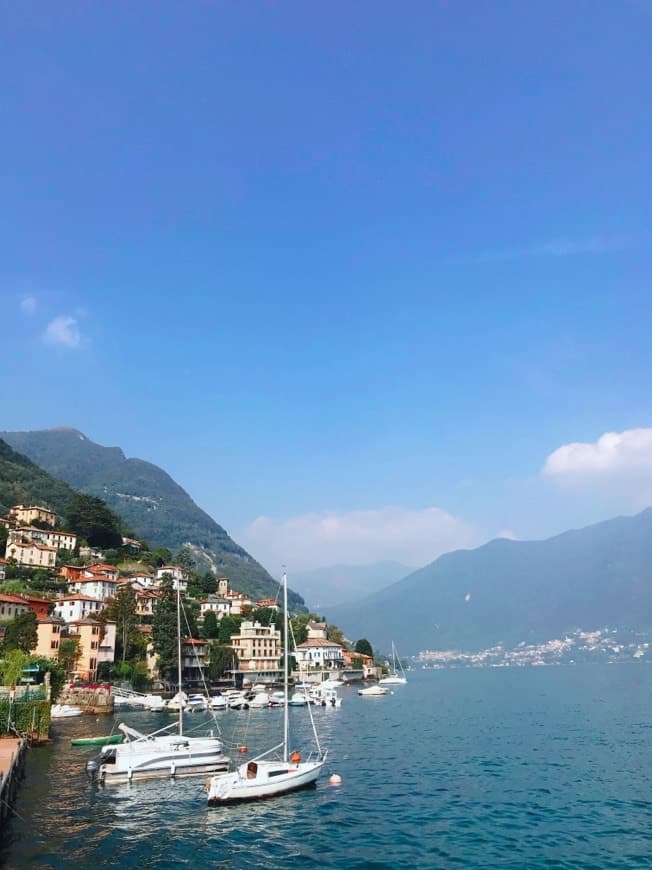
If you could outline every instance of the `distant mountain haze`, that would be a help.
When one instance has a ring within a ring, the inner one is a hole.
[[[194,503],[190,496],[161,468],[144,460],[126,457],[121,448],[99,446],[76,429],[62,427],[48,430],[0,433],[0,437],[13,448],[53,475],[80,490],[100,497],[121,516],[138,537],[144,539],[153,547],[163,546],[173,550],[189,545],[200,569],[212,568],[217,574],[229,577],[233,588],[255,597],[275,597],[279,585],[265,569],[231,538],[224,529]],[[294,591],[287,590],[290,607],[301,607],[304,601]]]
[[[457,649],[477,651],[501,642],[510,646],[523,642],[539,642],[558,637],[575,628],[592,629],[607,626],[637,631],[652,630],[652,508],[648,508],[634,517],[620,517],[541,541],[494,540],[476,549],[451,552],[379,592],[356,602],[325,608],[325,616],[342,628],[348,637],[367,637],[375,647],[387,650],[394,639],[402,655],[413,654],[425,649]]]
[[[378,563],[363,565],[335,565],[312,570],[293,572],[291,576],[293,586],[301,593],[309,609],[319,612],[321,608],[350,602],[372,594],[391,584],[413,572],[415,568],[393,561],[383,561]]]

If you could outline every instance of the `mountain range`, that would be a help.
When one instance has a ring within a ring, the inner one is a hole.
[[[185,546],[191,550],[199,569],[211,569],[220,576],[230,577],[233,588],[255,597],[275,597],[279,583],[214,520],[195,503],[185,490],[162,469],[152,463],[136,458],[127,458],[120,447],[105,447],[94,442],[76,429],[61,427],[53,429],[21,432],[2,432],[0,437],[15,450],[59,480],[74,488],[101,498],[122,517],[126,525],[139,538],[147,541],[151,547],[166,547],[174,551]],[[295,592],[288,590],[289,605],[294,609],[303,607],[303,599]]]
[[[388,650],[393,639],[404,656],[428,649],[482,650],[499,643],[511,646],[557,638],[577,628],[591,630],[606,626],[636,633],[652,631],[652,507],[635,516],[617,518],[540,541],[496,539],[476,549],[451,552],[379,592],[355,602],[325,609],[326,618],[340,626],[349,638],[367,637],[375,647]]]

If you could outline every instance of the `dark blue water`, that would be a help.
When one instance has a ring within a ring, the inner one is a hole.
[[[321,737],[330,750],[329,767],[316,789],[257,804],[208,808],[202,778],[108,787],[90,786],[82,770],[92,750],[70,748],[69,739],[76,734],[107,733],[113,721],[88,717],[54,723],[55,746],[31,751],[14,818],[5,827],[0,860],[7,867],[291,867],[374,868],[407,867],[652,867],[652,667],[641,665],[410,672],[408,685],[383,698],[359,698],[353,689],[342,689],[343,707],[314,711]],[[282,711],[270,710],[251,713],[220,713],[225,736],[254,748],[275,742]],[[140,729],[157,725],[163,714],[134,713],[120,716]],[[343,775],[341,788],[326,785],[330,770]],[[299,729],[305,722],[306,711],[292,710],[292,720]]]

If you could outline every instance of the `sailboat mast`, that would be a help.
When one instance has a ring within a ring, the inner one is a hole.
[[[284,571],[283,578],[283,600],[285,640],[284,645],[284,729],[283,752],[283,761],[288,762],[289,724],[288,687],[288,676],[289,670],[288,666],[289,654],[289,638],[288,615],[287,588],[287,575]]]
[[[182,682],[181,631],[181,616],[180,593],[180,582],[177,578],[177,629],[178,651],[178,690],[179,712],[179,735],[183,735],[183,709]]]

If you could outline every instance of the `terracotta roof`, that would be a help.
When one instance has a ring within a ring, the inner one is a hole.
[[[98,576],[100,577],[81,577],[69,580],[70,584],[88,583],[92,583],[100,581],[103,582],[118,585],[118,581],[103,575]]]
[[[330,641],[324,638],[309,638],[304,642],[296,646],[296,649],[324,647],[336,647],[344,650],[344,646],[336,642]]]

